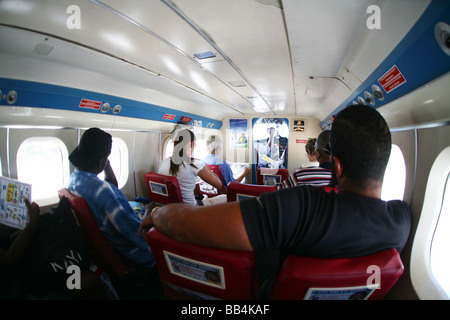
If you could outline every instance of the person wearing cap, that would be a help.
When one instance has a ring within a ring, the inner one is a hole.
[[[276,187],[279,189],[301,185],[328,186],[334,186],[334,182],[332,174],[331,159],[327,146],[329,147],[330,130],[326,130],[321,132],[316,140],[315,147],[315,157],[319,162],[319,166],[311,166],[296,170],[296,171]]]
[[[142,237],[137,235],[137,231],[141,223],[140,219],[131,207],[126,197],[117,187],[117,181],[108,159],[111,152],[112,142],[111,135],[98,128],[89,128],[82,136],[78,145],[69,156],[69,160],[76,168],[72,174],[68,188],[71,192],[79,195],[85,199],[102,234],[121,255],[124,259],[137,266],[141,266],[149,269],[155,265],[154,257],[147,243]],[[96,176],[104,170],[106,180],[101,180]]]

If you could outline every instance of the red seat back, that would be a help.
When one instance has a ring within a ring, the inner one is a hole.
[[[271,299],[283,300],[306,299],[310,300],[331,299],[367,299],[371,300],[382,299],[403,273],[404,268],[398,252],[394,249],[390,249],[362,257],[326,259],[294,256],[290,256],[284,261],[280,272],[272,289]],[[377,289],[373,288],[379,285]]]
[[[257,196],[263,193],[270,192],[277,190],[277,187],[274,185],[270,186],[266,185],[256,185],[240,183],[235,181],[231,181],[227,187],[227,202],[238,201],[242,200],[246,198],[253,197]]]
[[[336,193],[338,192],[337,187],[325,186],[318,186],[322,188],[328,193],[332,191],[334,191]]]
[[[255,252],[216,249],[179,242],[164,235],[153,227],[146,236],[154,256],[166,298],[171,299],[226,299],[233,300],[256,299],[256,285]]]
[[[86,202],[83,198],[72,193],[67,189],[65,188],[58,191],[60,197],[65,196],[70,206],[74,212],[80,226],[84,238],[87,244],[90,255],[94,263],[102,270],[112,276],[123,276],[133,268],[126,264],[122,258],[103,235],[98,227]]]
[[[257,171],[257,184],[260,185],[272,185],[275,183],[280,183],[284,181],[289,176],[289,172],[288,169],[280,169],[262,168],[258,168]]]
[[[151,200],[162,204],[175,203],[179,203],[183,202],[181,191],[177,178],[173,176],[164,175],[152,172],[148,172],[144,177],[149,192],[149,196]]]
[[[198,176],[198,178],[200,182],[196,185],[198,194],[202,194],[209,196],[207,197],[212,197],[216,196],[220,194],[225,194],[226,192],[226,186],[224,185],[224,181],[222,172],[219,165],[214,165],[206,164],[211,170],[211,171],[215,173],[221,181],[222,183],[222,189],[218,190],[204,181],[200,178]]]

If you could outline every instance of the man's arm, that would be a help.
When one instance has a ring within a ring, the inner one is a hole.
[[[235,179],[237,182],[241,182],[246,175],[250,172],[250,169],[248,167],[244,167],[244,171]]]
[[[109,182],[115,186],[118,187],[118,183],[114,172],[110,164],[109,160],[108,159],[107,164],[104,170],[105,180]]]
[[[184,204],[172,204],[166,205],[155,210],[145,218],[139,229],[139,235],[148,230],[153,226],[166,235],[179,241],[205,246],[232,250],[253,251],[243,221],[239,202],[228,203],[203,207]]]
[[[198,173],[198,176],[206,182],[211,185],[217,189],[221,189],[222,187],[222,183],[220,179],[209,167],[205,165]]]

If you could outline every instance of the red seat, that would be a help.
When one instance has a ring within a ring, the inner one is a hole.
[[[222,172],[219,165],[214,165],[206,164],[211,170],[213,172],[218,176],[222,183],[222,189],[218,190],[209,184],[204,181],[200,178],[197,178],[201,181],[196,185],[197,191],[197,193],[207,195],[208,197],[212,197],[216,196],[220,194],[225,194],[226,192],[226,186],[224,185],[224,181],[223,177]]]
[[[395,249],[390,249],[362,257],[326,259],[295,256],[291,255],[283,262],[281,270],[272,288],[271,299],[282,300],[306,299],[310,300],[333,299],[366,299],[373,300],[382,299],[402,274],[404,269],[400,256]],[[375,289],[378,284],[379,288]]]
[[[60,197],[65,196],[70,206],[74,212],[82,231],[83,236],[87,244],[90,255],[94,263],[102,270],[112,276],[116,276],[121,277],[125,275],[134,268],[126,263],[103,235],[98,227],[86,202],[83,198],[72,193],[67,189],[65,188],[58,191]]]
[[[242,200],[246,198],[253,197],[257,196],[263,193],[270,192],[277,190],[277,187],[274,185],[270,186],[266,185],[256,185],[240,183],[235,181],[231,181],[227,187],[227,202],[238,201]]]
[[[260,185],[272,185],[274,184],[283,182],[289,176],[289,172],[288,169],[280,169],[262,168],[258,168],[257,171],[257,184]]]
[[[183,202],[181,191],[177,178],[173,176],[164,175],[152,172],[148,172],[150,173],[145,174],[144,178],[146,182],[149,193],[149,196],[151,200],[161,204],[175,203],[179,203]]]
[[[334,191],[336,193],[338,192],[337,187],[325,186],[319,186],[322,188],[328,193],[332,191]]]
[[[153,227],[147,234],[147,240],[154,255],[160,277],[163,284],[166,299],[212,299],[247,300],[256,298],[256,287],[255,252],[235,251],[210,248],[179,242],[164,235]]]

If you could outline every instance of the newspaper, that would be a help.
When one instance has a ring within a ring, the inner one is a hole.
[[[24,229],[29,222],[28,211],[24,198],[28,198],[31,203],[31,184],[24,183],[17,180],[1,177],[0,178],[0,223],[19,229]]]

